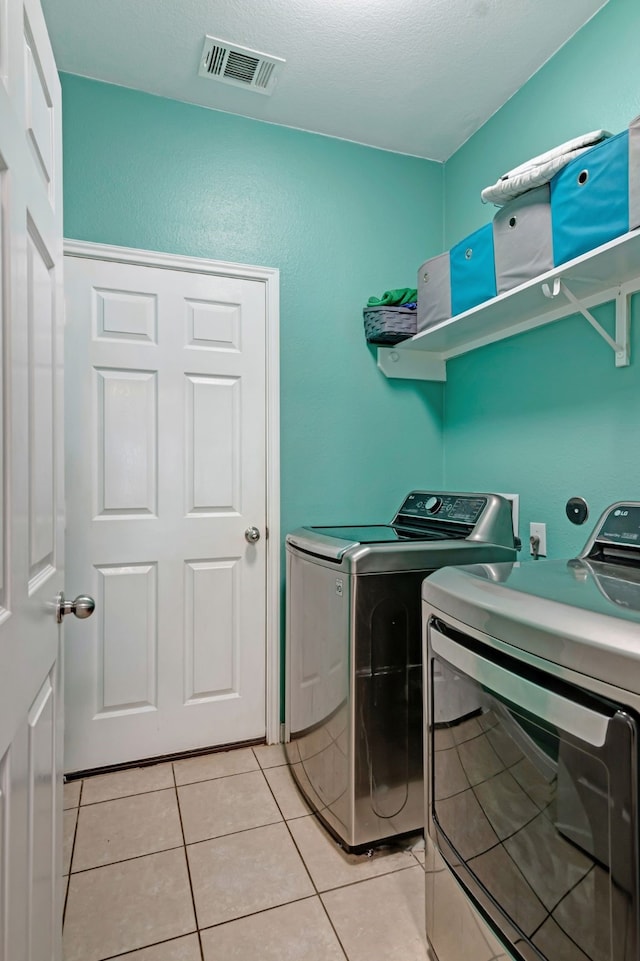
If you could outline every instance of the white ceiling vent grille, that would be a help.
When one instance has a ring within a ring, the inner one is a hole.
[[[268,55],[215,38],[206,36],[198,74],[225,83],[250,89],[257,93],[268,94],[272,93],[281,65],[285,63],[284,59]]]

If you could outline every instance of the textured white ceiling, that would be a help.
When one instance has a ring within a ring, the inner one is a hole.
[[[445,161],[470,136],[589,19],[605,4],[606,0],[42,0],[59,69],[228,112],[436,160]],[[204,38],[206,34],[287,59],[271,97],[217,83],[197,75]]]

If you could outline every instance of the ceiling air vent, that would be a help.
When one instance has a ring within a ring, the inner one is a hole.
[[[215,38],[206,36],[198,74],[231,85],[247,88],[262,94],[272,94],[280,65],[286,62],[281,58],[271,56]]]

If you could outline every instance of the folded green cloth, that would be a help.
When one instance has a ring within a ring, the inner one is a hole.
[[[400,289],[396,289],[384,292],[381,298],[373,296],[368,299],[367,306],[400,306],[417,300],[417,289],[404,288]]]

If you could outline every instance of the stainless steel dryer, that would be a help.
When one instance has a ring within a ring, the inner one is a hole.
[[[357,848],[422,828],[424,823],[420,596],[421,582],[428,573],[445,565],[515,559],[510,501],[495,495],[412,491],[389,525],[301,528],[287,536],[287,585],[286,754],[294,777],[315,812],[346,848]]]
[[[426,910],[428,940],[437,961],[457,961],[461,958],[511,957],[523,961],[637,961],[640,957],[639,789],[640,677],[640,503],[616,503],[605,511],[581,555],[573,560],[481,565],[439,571],[423,583],[423,614],[425,629],[426,810],[427,840]]]

